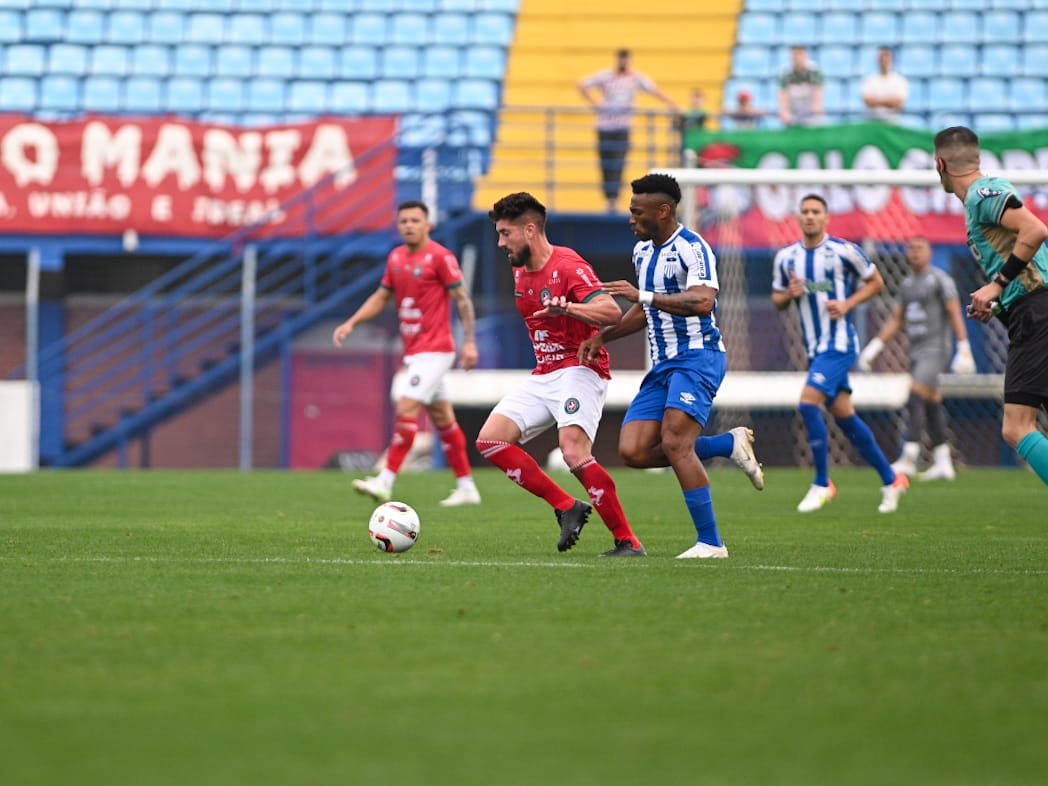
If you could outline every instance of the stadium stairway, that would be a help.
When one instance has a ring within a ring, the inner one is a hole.
[[[700,4],[687,0],[671,0],[651,6],[608,13],[605,0],[524,0],[518,17],[517,34],[511,48],[504,85],[503,104],[489,172],[478,182],[473,206],[485,211],[502,195],[526,187],[553,210],[578,212],[605,211],[596,152],[593,114],[576,90],[579,79],[613,65],[615,50],[626,47],[633,52],[633,67],[649,76],[684,109],[694,88],[704,89],[707,107],[720,107],[722,86],[729,73],[741,0],[709,0]],[[678,165],[678,140],[672,119],[664,116],[652,125],[639,118],[634,123],[631,155],[626,168],[625,181],[643,174],[650,165]],[[665,109],[652,96],[642,95],[636,104],[640,111]],[[546,151],[538,141],[553,117],[556,127]],[[567,107],[565,111],[552,111],[546,107]],[[537,185],[545,176],[549,186]]]

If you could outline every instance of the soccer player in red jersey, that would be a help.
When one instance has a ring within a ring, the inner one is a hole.
[[[464,334],[461,350],[461,366],[467,370],[475,367],[478,361],[473,303],[464,286],[460,265],[452,252],[430,239],[428,208],[420,201],[407,201],[398,206],[397,229],[405,242],[390,253],[380,285],[355,313],[333,331],[333,342],[339,347],[359,324],[379,316],[391,299],[395,299],[404,349],[403,367],[393,390],[396,402],[394,431],[385,466],[377,476],[352,481],[354,489],[381,502],[391,499],[394,481],[416,437],[420,412],[425,408],[438,432],[445,455],[457,478],[457,488],[439,504],[446,507],[480,503],[481,499],[472,476],[465,435],[458,424],[444,385],[444,376],[455,363],[455,344],[450,323],[450,302],[454,299]]]
[[[556,424],[560,446],[569,469],[579,479],[614,538],[614,546],[604,556],[644,556],[646,552],[627,521],[610,474],[593,458],[592,447],[606,398],[610,369],[609,354],[603,349],[586,365],[578,360],[579,345],[603,326],[618,323],[622,309],[605,291],[589,263],[570,248],[552,245],[545,235],[546,209],[534,196],[521,191],[498,200],[488,215],[495,223],[499,248],[505,249],[513,269],[515,299],[534,346],[536,366],[528,380],[500,400],[489,416],[475,442],[479,451],[516,483],[553,506],[561,530],[558,551],[573,548],[593,506],[573,497],[550,478],[520,445]]]

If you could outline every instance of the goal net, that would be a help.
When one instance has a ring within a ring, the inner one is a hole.
[[[962,204],[941,190],[936,172],[925,170],[847,170],[739,169],[717,167],[661,170],[673,175],[682,186],[681,220],[700,231],[717,252],[720,287],[718,317],[728,350],[730,372],[715,407],[717,421],[706,430],[720,432],[739,424],[754,424],[759,431],[759,458],[771,465],[804,465],[810,462],[803,424],[795,409],[808,364],[795,309],[778,312],[771,302],[772,265],[775,252],[801,238],[796,216],[801,197],[814,191],[829,202],[829,233],[857,243],[876,264],[887,285],[884,291],[853,314],[862,346],[876,335],[893,309],[899,284],[910,270],[904,252],[908,239],[921,234],[933,244],[933,263],[954,277],[964,307],[971,293],[985,281],[967,246]],[[1016,457],[999,436],[1007,339],[1005,328],[997,319],[987,325],[966,319],[978,373],[967,375],[942,374],[941,380],[955,462],[983,466],[1017,463]],[[869,373],[851,372],[855,402],[891,461],[898,457],[904,431],[909,384],[906,336],[901,335],[889,343]],[[1020,189],[1027,203],[1042,215],[1048,205],[1048,171],[1000,171]],[[831,423],[831,459],[838,464],[862,464],[849,441]]]

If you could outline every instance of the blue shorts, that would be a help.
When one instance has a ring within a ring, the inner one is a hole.
[[[827,397],[827,403],[831,402],[842,392],[851,392],[848,373],[857,360],[857,354],[853,352],[828,351],[814,357],[810,362],[809,371],[805,384],[822,392]]]
[[[680,409],[704,427],[708,421],[714,399],[726,373],[727,361],[725,352],[696,349],[662,362],[647,373],[623,420],[624,425],[634,420],[662,421],[666,408]]]

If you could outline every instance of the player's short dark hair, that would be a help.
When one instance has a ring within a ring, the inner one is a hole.
[[[958,146],[979,146],[979,138],[973,130],[964,126],[954,126],[942,130],[935,135],[934,142],[935,149],[943,149]]]
[[[660,194],[669,198],[675,205],[680,203],[682,196],[680,187],[675,178],[667,174],[659,173],[652,173],[631,181],[631,187],[634,194]]]
[[[425,203],[419,200],[407,200],[400,203],[397,208],[398,213],[403,210],[415,208],[421,209],[427,217],[429,214],[429,208]]]
[[[617,51],[617,58],[621,59],[624,58],[629,58],[631,55],[631,51],[626,48],[622,48]]]
[[[828,213],[828,204],[825,198],[819,194],[813,192],[805,195],[799,200],[799,205],[802,205],[805,201],[812,200],[819,201],[823,206]]]
[[[525,192],[517,192],[505,196],[497,201],[489,212],[489,217],[492,221],[505,220],[516,220],[527,214],[534,214],[534,221],[540,228],[544,228],[547,212],[545,206],[529,193]]]

